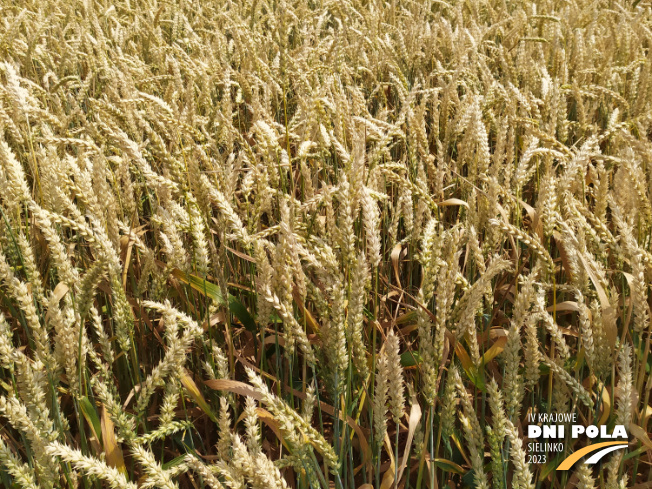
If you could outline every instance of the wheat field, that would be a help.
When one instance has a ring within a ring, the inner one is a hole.
[[[639,0],[68,0],[0,0],[0,486],[9,488],[452,489],[652,488],[650,281],[652,269],[652,3]],[[572,413],[583,426],[626,427],[628,445],[593,465],[578,463],[566,471],[555,470],[563,459],[595,439],[563,437],[564,450],[533,459],[527,425],[534,415]]]

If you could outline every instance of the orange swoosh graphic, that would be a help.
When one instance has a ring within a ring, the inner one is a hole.
[[[570,469],[579,459],[588,454],[595,451],[605,447],[619,444],[622,445],[629,443],[625,440],[621,441],[605,442],[589,445],[575,452],[568,457],[558,466],[557,471]]]

